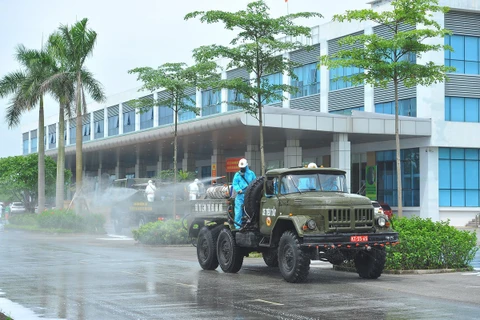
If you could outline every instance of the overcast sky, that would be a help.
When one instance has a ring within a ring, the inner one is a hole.
[[[195,20],[183,21],[185,14],[197,10],[216,10],[235,11],[244,9],[249,0],[115,0],[69,0],[0,0],[0,77],[19,68],[13,56],[17,45],[22,44],[28,48],[40,49],[43,37],[44,40],[62,24],[70,25],[83,18],[88,18],[90,27],[98,33],[97,42],[93,55],[86,61],[86,65],[103,85],[107,96],[135,88],[140,86],[135,77],[126,72],[132,68],[144,66],[156,67],[167,62],[192,62],[191,51],[198,46],[212,44],[227,44],[231,37],[221,24],[213,25],[202,24]],[[341,13],[348,9],[356,9],[367,7],[368,0],[289,0],[287,5],[284,0],[267,0],[272,16],[276,17],[291,12],[310,11],[319,12],[324,15],[325,19],[310,19],[301,23],[311,26],[322,24],[330,20],[333,14]],[[0,157],[22,154],[22,139],[20,127],[9,129],[5,121],[5,111],[10,99],[0,99]],[[50,98],[46,98],[45,117],[58,115],[58,104]],[[38,121],[38,107],[35,110],[22,116],[21,123],[30,123]]]

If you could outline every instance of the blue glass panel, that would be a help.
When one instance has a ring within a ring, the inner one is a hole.
[[[478,190],[467,190],[466,193],[466,206],[471,207],[475,207],[479,206],[479,194]]]
[[[461,160],[465,159],[465,149],[461,148],[451,148],[451,159],[461,159]]]
[[[451,185],[452,189],[464,189],[465,187],[465,165],[464,161],[458,160],[452,160],[451,163]]]
[[[479,155],[478,151],[480,151],[477,149],[465,149],[465,159],[473,160],[477,160],[479,159]]]
[[[439,148],[439,158],[442,159],[450,159],[450,148]]]
[[[465,62],[465,69],[464,73],[467,74],[473,74],[478,75],[479,73],[479,63],[477,62],[467,62],[469,61]]]
[[[464,36],[452,35],[451,38],[451,46],[452,46],[454,50],[451,54],[451,59],[458,60],[465,60],[465,45]]]
[[[384,152],[382,151],[378,151],[380,152],[376,152],[376,161],[383,161],[384,159]]]
[[[463,98],[452,97],[451,100],[451,120],[453,121],[457,121],[464,122],[465,120],[465,99]]]
[[[440,190],[439,193],[439,206],[443,206],[443,207],[447,206],[451,206],[451,194],[450,190]]]
[[[466,161],[465,164],[465,173],[466,177],[468,177],[466,180],[465,188],[468,189],[479,189],[479,170],[478,161]]]
[[[450,35],[446,35],[448,36],[445,36],[444,40],[444,44],[446,45],[450,45]],[[444,51],[445,53],[445,59],[450,59],[451,55],[451,54],[450,50],[446,50]]]
[[[452,201],[451,206],[458,207],[459,207],[465,206],[465,190],[452,190],[451,193],[451,197]]]
[[[450,121],[451,119],[451,99],[450,97],[446,97],[445,100],[445,119],[446,121]]]
[[[465,36],[465,60],[470,61],[479,61],[479,51],[478,53],[479,45],[479,39],[480,38],[476,37]]]
[[[464,60],[451,60],[450,63],[450,65],[456,69],[455,72],[458,73],[465,73],[465,64]]]
[[[465,121],[468,122],[479,122],[479,116],[478,99],[474,99],[466,98],[465,101]]]
[[[448,160],[440,160],[439,163],[439,187],[442,189],[450,189],[451,187],[450,174],[450,161]]]

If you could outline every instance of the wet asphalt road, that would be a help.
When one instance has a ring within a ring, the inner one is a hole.
[[[41,319],[285,319],[480,319],[480,271],[443,274],[411,275],[394,275],[384,274],[377,280],[363,280],[353,273],[333,271],[329,264],[313,263],[307,284],[291,284],[284,281],[277,269],[265,267],[262,259],[246,258],[243,269],[237,274],[226,274],[221,271],[202,271],[197,262],[195,248],[190,246],[172,247],[150,247],[137,244],[132,240],[107,236],[49,235],[9,230],[0,233],[0,310],[13,316],[15,310],[6,310],[11,306],[1,302],[10,301],[30,310]]]

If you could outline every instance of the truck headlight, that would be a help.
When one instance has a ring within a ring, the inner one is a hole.
[[[387,221],[385,217],[381,216],[382,217],[378,217],[377,220],[377,224],[381,227],[385,227],[386,223],[386,221]]]
[[[316,227],[316,222],[314,220],[310,219],[311,220],[308,220],[306,224],[309,229],[311,230],[315,230],[317,226]]]

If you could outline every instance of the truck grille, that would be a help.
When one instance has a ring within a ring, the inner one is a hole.
[[[373,209],[365,208],[367,209],[354,209],[347,208],[343,209],[328,209],[328,228],[331,229],[346,229],[344,230],[360,227],[362,228],[372,226],[373,224]]]

